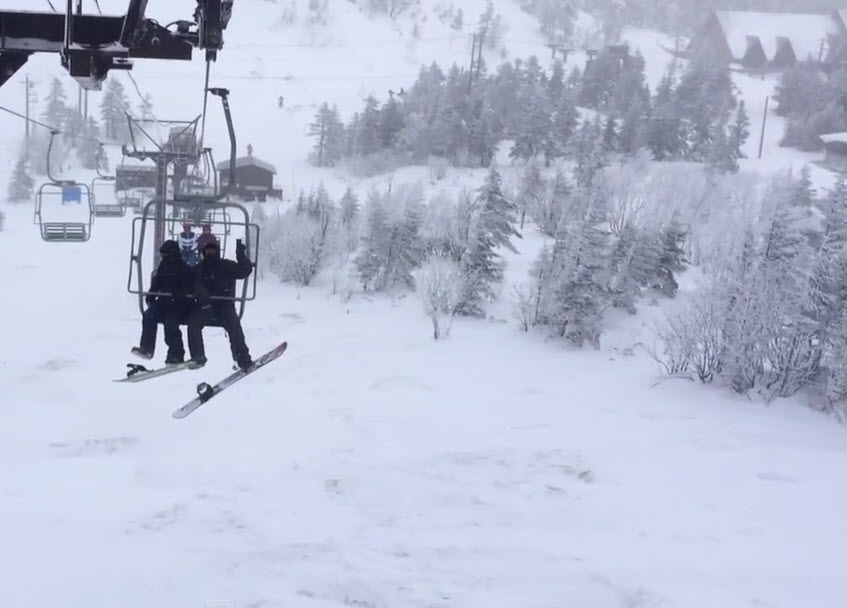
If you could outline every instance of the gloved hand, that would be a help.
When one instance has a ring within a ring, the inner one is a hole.
[[[145,301],[148,307],[152,305],[155,301],[155,297],[151,295],[147,295],[145,298]]]
[[[236,257],[239,258],[245,257],[247,249],[245,245],[241,239],[237,239],[236,244]]]

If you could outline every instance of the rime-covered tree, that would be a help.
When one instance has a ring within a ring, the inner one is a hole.
[[[598,349],[601,332],[602,314],[608,300],[605,275],[608,251],[609,237],[604,210],[600,198],[583,193],[588,200],[588,211],[586,217],[561,224],[557,241],[564,242],[563,251],[551,276],[553,286],[549,293],[552,300],[548,305],[549,323],[556,334],[569,340],[578,346],[583,346],[586,342]]]
[[[45,101],[45,107],[41,115],[42,121],[49,125],[58,129],[62,128],[65,124],[69,113],[69,109],[66,102],[66,97],[64,87],[61,81],[54,78],[51,82],[49,93]]]
[[[526,216],[528,212],[533,218],[541,207],[544,198],[546,194],[546,183],[537,164],[531,163],[526,166],[523,173],[517,198],[517,201],[520,208],[520,229],[523,230]]]
[[[577,166],[575,170],[577,185],[582,188],[590,187],[595,175],[607,164],[607,156],[604,148],[602,136],[602,125],[600,116],[594,121],[585,120],[575,137],[576,143],[575,147]]]
[[[87,122],[79,140],[76,152],[78,158],[84,168],[91,170],[95,170],[99,169],[103,171],[108,170],[108,159],[102,151],[101,145],[99,139],[100,128],[95,119],[90,116]]]
[[[17,201],[30,199],[33,195],[34,181],[29,172],[28,163],[28,156],[24,147],[22,148],[18,156],[8,187],[8,198],[13,201]]]
[[[493,165],[489,171],[488,175],[475,200],[475,215],[470,234],[468,247],[463,259],[463,269],[468,279],[467,286],[467,295],[460,309],[461,314],[474,316],[482,314],[481,302],[492,293],[492,285],[502,280],[503,268],[497,248],[503,247],[511,251],[516,251],[511,239],[520,235],[515,229],[517,206],[503,195],[501,176]]]
[[[312,164],[322,167],[334,166],[341,158],[344,138],[344,127],[338,114],[337,106],[330,107],[325,101],[317,112],[314,120],[309,126],[309,135],[316,138],[310,158]]]
[[[570,94],[566,93],[560,100],[556,108],[551,127],[551,133],[552,141],[554,145],[553,152],[556,157],[562,157],[566,155],[570,146],[579,122],[579,113],[573,100]]]
[[[100,108],[100,116],[103,129],[103,134],[106,139],[119,142],[126,141],[129,135],[126,112],[130,105],[123,86],[116,78],[110,78],[105,82]]]
[[[550,162],[555,155],[555,148],[552,131],[551,111],[546,93],[543,89],[536,87],[527,97],[523,109],[518,119],[518,126],[512,135],[514,143],[509,153],[510,158],[528,161],[543,153],[545,158],[545,164],[549,166]]]
[[[348,186],[339,202],[342,225],[346,228],[353,226],[357,222],[360,211],[358,199],[352,189]]]

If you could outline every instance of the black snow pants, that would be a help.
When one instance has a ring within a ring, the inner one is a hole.
[[[158,322],[163,324],[165,342],[168,347],[167,361],[182,360],[185,354],[182,334],[179,326],[185,313],[185,306],[166,301],[153,301],[142,315],[142,332],[139,346],[144,352],[154,353],[157,339]]]
[[[249,358],[249,350],[246,344],[244,333],[233,303],[226,301],[217,301],[205,310],[199,306],[193,307],[188,317],[187,330],[189,348],[192,358],[205,357],[205,350],[202,333],[203,326],[213,324],[222,327],[227,333],[233,359],[237,364]]]

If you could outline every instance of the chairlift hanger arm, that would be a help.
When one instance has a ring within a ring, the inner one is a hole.
[[[213,60],[223,45],[223,31],[227,26],[232,10],[232,0],[196,0],[195,23],[183,22],[174,32],[145,17],[147,0],[130,0],[125,16],[86,15],[54,12],[32,12],[0,10],[0,87],[24,65],[31,54],[39,52],[58,53],[62,55],[62,63],[73,77],[86,89],[98,89],[110,70],[117,69],[128,70],[132,68],[131,58],[142,58],[172,60],[191,60],[194,47],[206,49],[206,60]]]

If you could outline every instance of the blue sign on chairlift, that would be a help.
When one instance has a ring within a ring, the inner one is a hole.
[[[71,187],[63,187],[62,192],[62,205],[73,204],[81,204],[81,188],[77,186]]]

